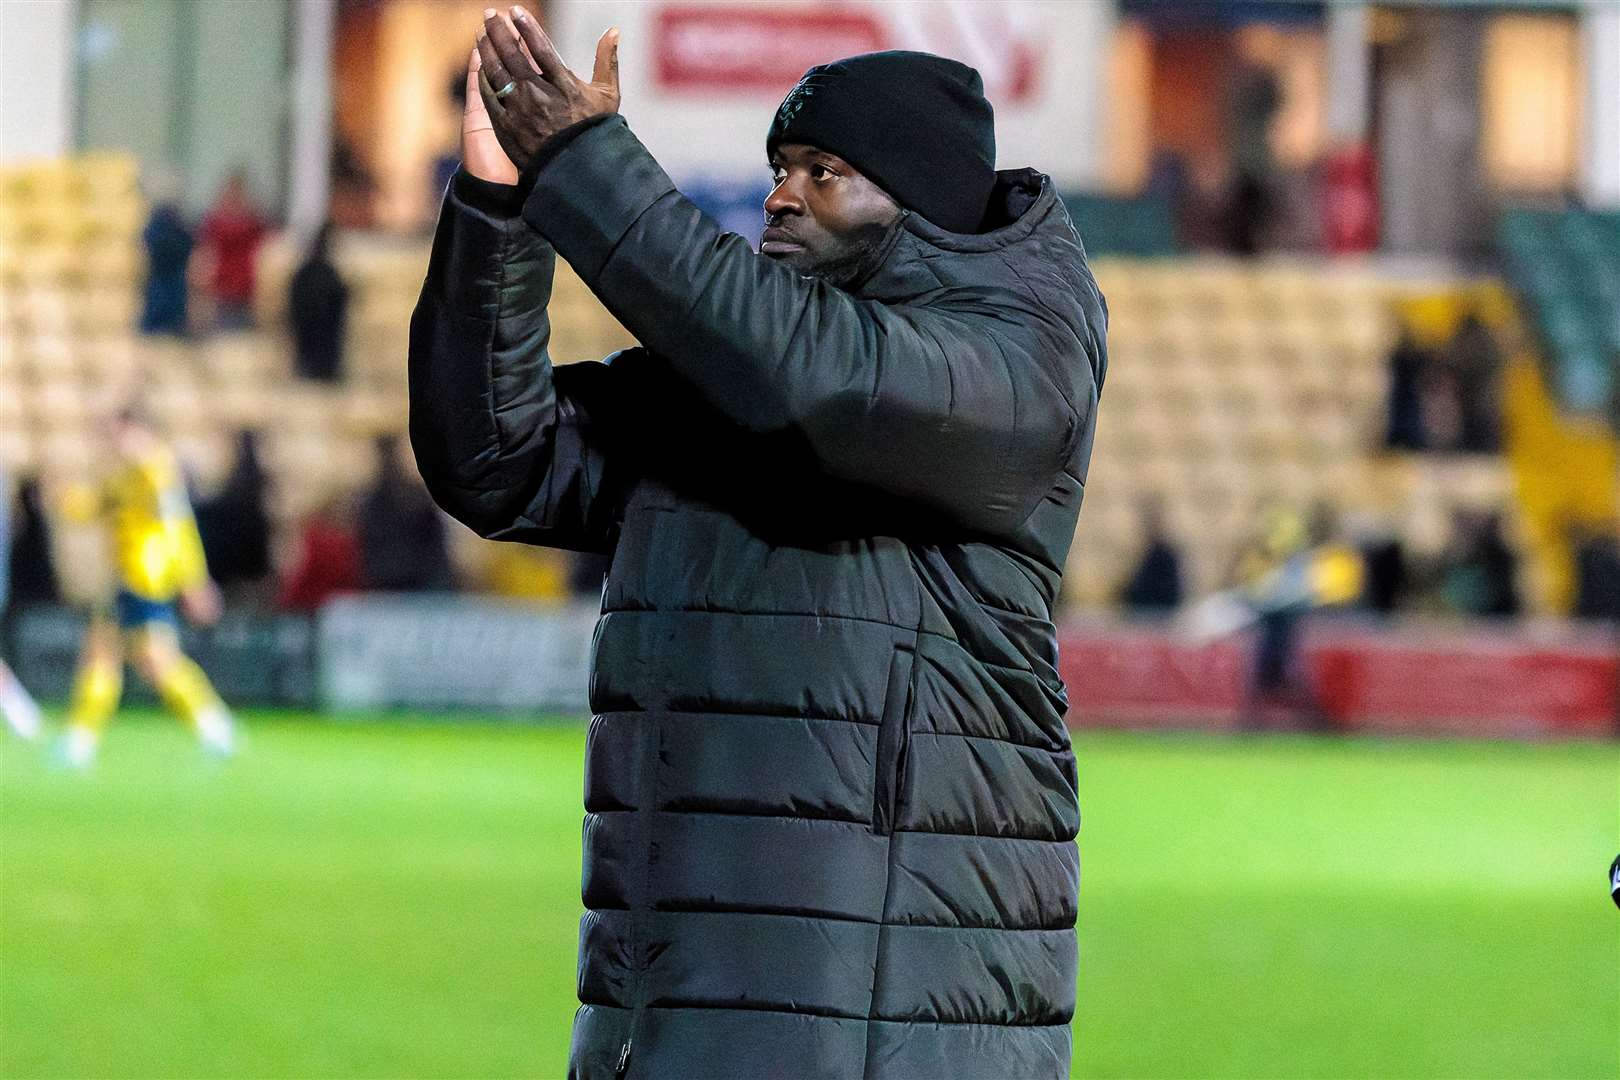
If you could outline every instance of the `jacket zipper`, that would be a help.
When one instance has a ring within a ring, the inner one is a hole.
[[[909,735],[908,725],[911,711],[912,677],[915,660],[912,646],[900,645],[895,648],[889,671],[879,729],[872,820],[873,831],[879,835],[888,835],[893,829],[899,801]]]

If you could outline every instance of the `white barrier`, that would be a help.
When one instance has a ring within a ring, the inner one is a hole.
[[[597,608],[593,603],[553,609],[480,598],[447,596],[369,595],[339,599],[328,604],[317,617],[318,696],[327,710],[341,711],[389,708],[466,708],[510,711],[586,713],[589,660]]]

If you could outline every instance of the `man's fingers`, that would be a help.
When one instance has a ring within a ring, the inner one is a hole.
[[[522,40],[520,32],[519,46],[526,60],[532,69],[539,70],[539,65],[535,61],[526,41]]]
[[[572,75],[562,61],[549,37],[534,17],[522,7],[515,5],[512,9],[512,20],[539,69],[547,81],[559,87],[565,87]]]
[[[471,51],[465,85],[465,92],[466,98],[470,102],[479,94],[478,81],[478,73],[481,67],[481,59],[476,47]]]
[[[505,71],[508,78],[523,81],[532,77],[535,73],[534,68],[523,53],[517,34],[506,15],[489,9],[485,19],[486,36]],[[505,83],[497,83],[497,88]]]
[[[619,30],[615,26],[604,33],[597,44],[592,79],[594,85],[610,88],[617,97],[619,90],[619,65],[618,60]]]
[[[481,34],[477,41],[477,51],[481,59],[479,77],[496,88],[504,87],[512,78],[487,34]]]
[[[488,68],[486,67],[476,73],[478,91],[484,103],[485,109],[491,119],[504,118],[505,111],[503,103],[496,96],[495,92],[496,88],[491,86],[488,76]]]

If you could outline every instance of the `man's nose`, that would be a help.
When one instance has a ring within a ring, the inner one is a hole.
[[[764,209],[767,217],[775,217],[787,214],[802,214],[805,208],[803,200],[793,188],[791,179],[784,179],[781,183],[777,184],[764,201]]]

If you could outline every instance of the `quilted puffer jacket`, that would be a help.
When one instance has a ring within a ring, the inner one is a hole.
[[[849,292],[804,277],[755,253],[688,202],[618,116],[588,126],[540,169],[527,193],[457,175],[446,197],[410,338],[411,435],[421,473],[441,506],[485,537],[609,554],[590,677],[578,994],[569,1076],[581,1078],[1007,1078],[1068,1076],[1077,960],[1077,782],[1051,614],[1080,507],[1105,363],[1105,308],[1072,225],[1048,178],[1029,170],[1002,173],[996,197],[1004,226],[959,236],[907,215],[875,271]],[[559,252],[642,344],[604,360],[551,366],[547,311],[555,252]]]

